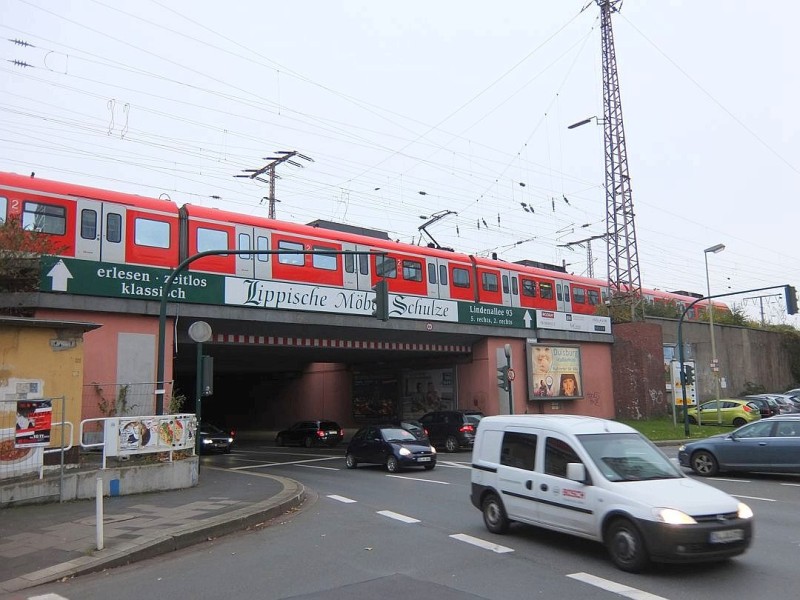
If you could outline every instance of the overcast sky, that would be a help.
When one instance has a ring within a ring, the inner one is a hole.
[[[233,176],[264,165],[278,151],[297,151],[314,160],[278,166],[276,217],[296,222],[324,219],[387,231],[394,240],[419,243],[421,216],[453,211],[427,229],[437,242],[464,252],[562,264],[575,274],[588,274],[587,245],[560,246],[605,233],[604,155],[602,128],[594,123],[568,131],[567,125],[603,113],[599,6],[588,0],[512,0],[493,3],[459,0],[350,1],[310,0],[299,3],[247,0],[211,1],[0,0],[0,169],[99,187],[267,216],[268,185]],[[798,204],[800,185],[800,35],[800,3],[791,0],[626,1],[613,20],[642,282],[645,287],[706,293],[704,249],[722,242],[727,249],[708,258],[712,294],[800,282]],[[782,296],[764,299],[764,315],[770,322],[787,322]],[[592,242],[594,277],[607,277],[605,242]],[[758,296],[781,294],[773,290],[734,297],[755,318],[761,317]]]

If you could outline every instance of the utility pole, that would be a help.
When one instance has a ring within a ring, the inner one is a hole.
[[[587,252],[587,277],[592,278],[594,277],[593,261],[592,247],[591,243],[593,240],[606,238],[606,234],[602,234],[564,244],[559,244],[558,247],[565,247],[569,248],[574,245],[581,246],[586,242]]]
[[[236,175],[233,177],[254,179],[269,184],[269,195],[267,199],[269,203],[268,208],[268,216],[271,220],[276,218],[275,211],[275,203],[280,201],[275,198],[275,180],[278,176],[275,171],[276,165],[286,162],[297,167],[303,168],[304,165],[291,159],[295,156],[314,163],[313,159],[296,151],[276,151],[276,154],[281,156],[262,158],[271,162],[259,169],[245,169],[242,173],[250,173],[246,175]],[[266,172],[269,177],[268,181],[261,176]]]
[[[777,295],[763,295],[751,297],[747,297],[743,298],[744,301],[753,300],[759,300],[760,309],[761,323],[762,326],[766,324],[764,309],[764,299],[779,298],[782,296],[779,294]]]

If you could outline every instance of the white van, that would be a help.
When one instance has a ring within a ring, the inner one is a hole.
[[[753,513],[747,505],[725,493],[687,476],[654,445],[631,427],[613,421],[577,415],[514,415],[485,417],[479,423],[472,455],[471,502],[482,511],[487,530],[500,534],[507,532],[511,520],[526,523],[605,543],[614,564],[626,571],[639,572],[650,562],[693,562],[725,559],[743,553],[750,545],[753,527]]]

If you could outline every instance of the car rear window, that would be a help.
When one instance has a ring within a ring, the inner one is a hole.
[[[339,429],[339,425],[335,422],[331,421],[323,421],[321,422],[320,423],[320,429],[329,430],[335,429]]]

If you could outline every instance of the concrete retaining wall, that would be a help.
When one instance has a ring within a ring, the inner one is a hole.
[[[63,477],[63,489],[59,491],[62,480],[58,473],[48,475],[44,478],[0,485],[0,508],[17,505],[32,504],[95,498],[97,477],[101,476],[103,480],[103,496],[117,496],[186,488],[196,486],[198,482],[199,457],[194,457],[163,463],[93,470],[67,471]]]

